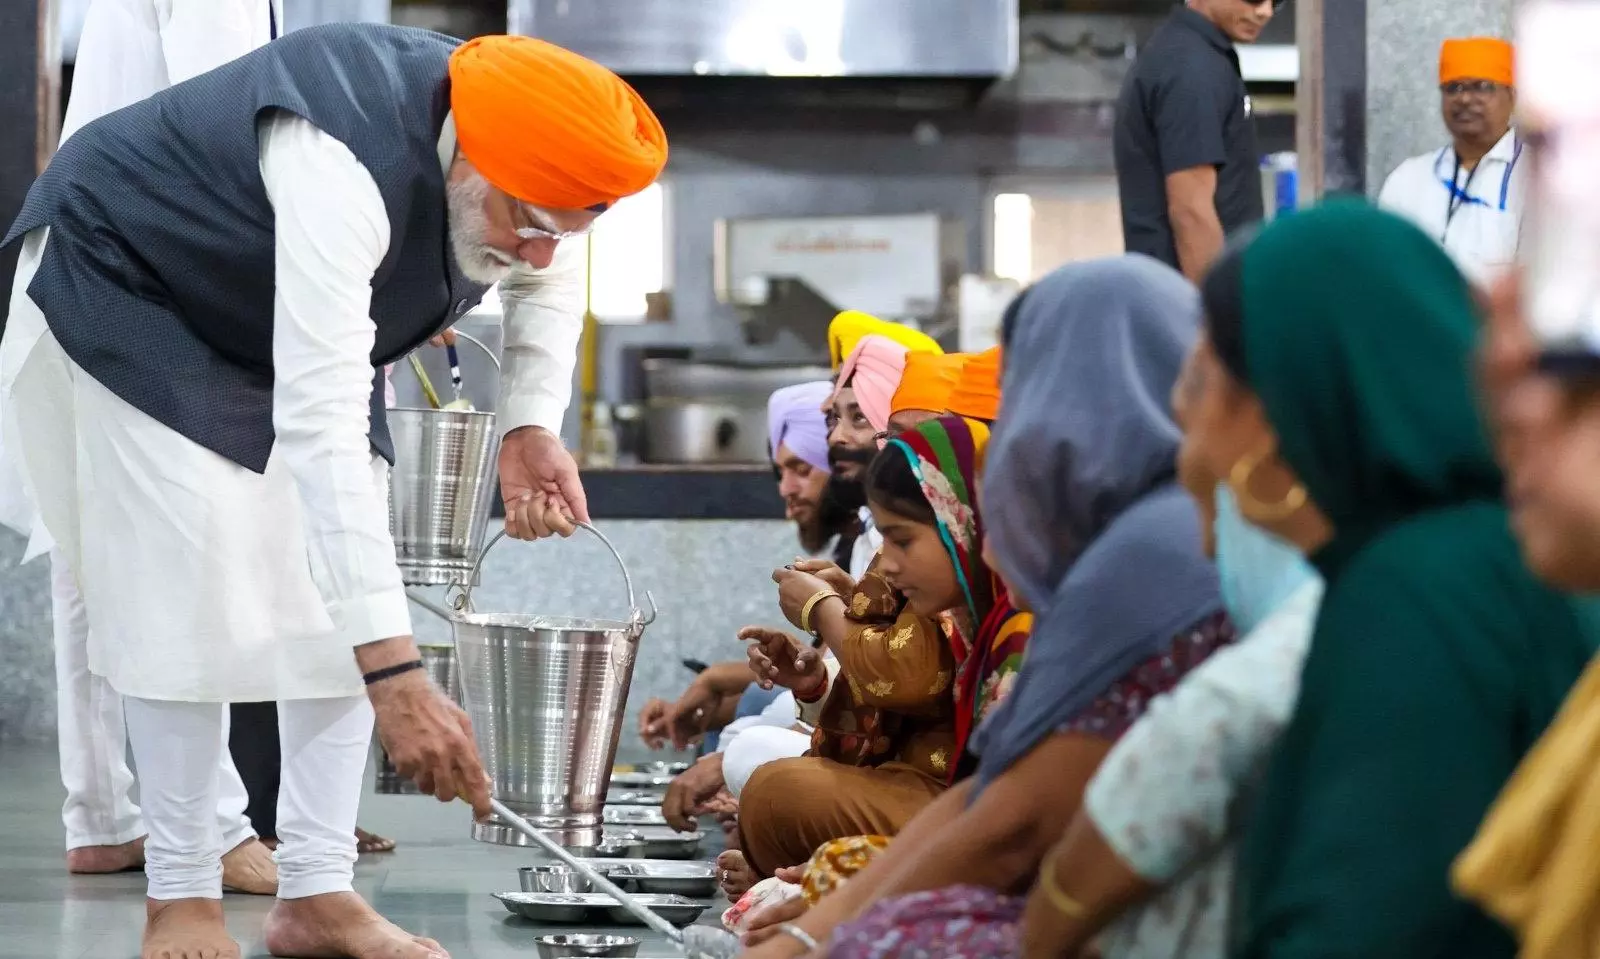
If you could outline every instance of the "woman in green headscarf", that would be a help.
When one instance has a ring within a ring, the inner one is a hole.
[[[1517,948],[1505,929],[1450,891],[1448,871],[1508,776],[1554,715],[1593,648],[1564,598],[1535,580],[1522,562],[1502,501],[1502,481],[1476,410],[1470,364],[1477,326],[1470,287],[1435,242],[1411,225],[1362,203],[1344,200],[1284,218],[1221,260],[1203,285],[1209,341],[1221,367],[1257,395],[1277,440],[1240,460],[1230,480],[1246,514],[1287,516],[1313,506],[1332,531],[1310,558],[1327,581],[1296,710],[1248,816],[1240,854],[1233,934],[1235,959],[1394,959],[1512,957]]]

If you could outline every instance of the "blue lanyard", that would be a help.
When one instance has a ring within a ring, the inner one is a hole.
[[[1495,209],[1487,202],[1469,193],[1473,177],[1482,164],[1482,161],[1470,171],[1465,185],[1458,185],[1460,162],[1459,154],[1455,154],[1452,148],[1446,147],[1439,152],[1434,165],[1434,174],[1447,191],[1447,213],[1444,232],[1446,236],[1455,213],[1461,206],[1472,205]],[[1499,191],[1498,212],[1506,212],[1510,180],[1523,149],[1523,143],[1514,139],[1513,159],[1506,165]],[[1448,179],[1443,176],[1443,163],[1447,153],[1455,155],[1455,165]]]

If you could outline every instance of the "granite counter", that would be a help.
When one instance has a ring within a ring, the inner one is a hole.
[[[785,521],[770,470],[762,468],[640,468],[584,471],[592,516],[629,565],[638,591],[651,590],[662,612],[643,639],[629,702],[629,723],[649,696],[677,696],[691,677],[681,662],[685,657],[709,662],[745,656],[735,632],[745,624],[782,624],[769,574],[776,567],[792,561],[799,549],[792,526]],[[539,612],[555,615],[618,617],[625,612],[625,594],[616,562],[599,542],[581,534],[571,539],[526,543],[504,540],[488,556],[473,604],[481,611]],[[0,738],[48,739],[54,729],[54,678],[51,640],[48,560],[18,566],[24,539],[0,528]],[[413,606],[413,622],[418,641],[449,641],[449,627],[421,608]],[[418,590],[438,601],[443,590]]]

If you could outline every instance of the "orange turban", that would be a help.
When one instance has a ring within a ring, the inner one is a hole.
[[[1439,83],[1444,84],[1459,80],[1489,80],[1508,87],[1514,85],[1513,46],[1509,42],[1490,36],[1445,40],[1441,50],[1439,69]]]
[[[926,411],[942,415],[949,407],[949,402],[967,354],[938,354],[913,352],[908,354],[900,382],[892,398],[890,410],[891,415],[908,410]]]
[[[977,354],[970,355],[962,366],[957,383],[950,397],[947,408],[950,412],[963,416],[992,422],[998,415],[1000,403],[1001,348],[996,346]]]
[[[602,210],[654,183],[667,161],[667,143],[663,127],[641,97],[618,76],[596,63],[560,47],[530,37],[499,35],[475,38],[459,46],[450,58],[451,103],[461,152],[493,186],[530,205],[559,210]]]

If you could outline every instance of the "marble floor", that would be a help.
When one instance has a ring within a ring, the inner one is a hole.
[[[0,959],[130,959],[137,956],[143,913],[143,877],[139,874],[76,878],[65,873],[60,838],[59,808],[63,794],[56,773],[54,748],[48,745],[0,743]],[[527,959],[536,955],[535,936],[550,931],[620,931],[594,928],[544,929],[512,917],[489,894],[517,888],[516,868],[544,861],[537,853],[476,843],[467,837],[468,817],[464,806],[443,807],[428,798],[374,796],[369,789],[362,810],[361,825],[400,842],[396,852],[361,859],[355,885],[384,915],[412,931],[438,939],[455,959]],[[271,900],[230,895],[225,904],[230,927],[247,957],[265,957],[259,934]],[[628,930],[643,940],[640,957],[676,957],[678,950],[650,932]],[[714,924],[724,903],[716,903],[700,919]]]

